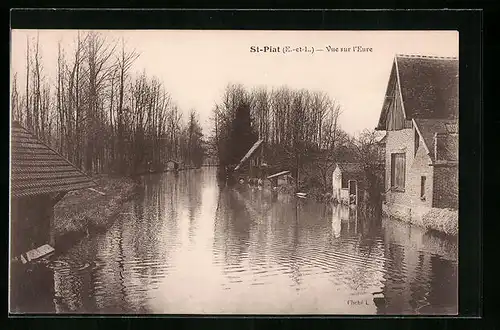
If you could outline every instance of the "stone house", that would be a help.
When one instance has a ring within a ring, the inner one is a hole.
[[[457,58],[408,55],[397,55],[394,59],[382,109],[376,130],[386,131],[385,144],[385,200],[383,208],[386,213],[395,217],[412,221],[432,208],[458,208],[458,62]]]

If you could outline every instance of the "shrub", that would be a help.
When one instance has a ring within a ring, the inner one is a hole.
[[[436,230],[445,233],[449,235],[456,236],[458,233],[458,210],[447,209],[433,208],[427,212],[423,215],[422,220],[423,226],[428,229],[432,230]]]

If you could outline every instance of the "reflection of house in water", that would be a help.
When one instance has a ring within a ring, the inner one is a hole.
[[[335,237],[357,235],[358,233],[358,223],[360,220],[357,215],[357,208],[351,209],[349,206],[341,204],[332,205],[331,215],[332,223],[332,231]]]
[[[388,314],[399,314],[410,311],[425,313],[425,306],[431,304],[434,311],[441,311],[446,314],[457,310],[457,282],[456,245],[431,235],[420,228],[412,227],[404,223],[395,222],[390,220],[385,220],[384,224],[385,256],[385,277],[382,291],[386,303],[381,307],[381,311]],[[443,285],[443,278],[450,279],[447,283]]]
[[[333,235],[335,238],[339,238],[341,233],[341,222],[340,210],[341,208],[337,206],[338,207],[333,207],[332,214],[332,231]]]
[[[217,258],[221,257],[224,259],[217,262],[226,265],[237,265],[241,263],[243,255],[246,251],[252,219],[239,198],[235,194],[235,190],[225,187],[219,193],[219,198],[214,223],[214,248]]]

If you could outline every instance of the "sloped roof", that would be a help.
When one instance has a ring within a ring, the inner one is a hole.
[[[414,119],[415,126],[418,132],[422,138],[430,156],[432,161],[436,161],[435,148],[435,139],[434,137],[435,133],[452,135],[458,132],[458,121],[451,119]],[[445,148],[449,150],[447,157],[455,157],[458,153],[458,142],[457,138],[452,138],[449,140],[444,142],[447,147]],[[455,156],[449,152],[453,152],[450,150],[454,148],[453,144],[455,140],[456,144],[456,151],[453,151],[455,154]],[[443,152],[445,150],[439,149]]]
[[[279,177],[290,173],[290,171],[283,171],[276,173],[267,177],[269,179],[271,179]]]
[[[11,197],[33,196],[45,194],[69,191],[97,186],[95,182],[58,153],[40,141],[27,130],[15,122],[11,130]]]
[[[364,169],[362,164],[360,163],[337,163],[337,165],[340,169],[342,172],[351,173],[359,173],[364,172]]]
[[[263,141],[262,139],[254,143],[254,144],[248,151],[245,155],[240,161],[239,163],[235,168],[235,170],[238,170],[257,150],[261,145],[262,145]]]
[[[458,95],[459,91],[458,82],[459,63],[457,58],[447,57],[439,57],[415,55],[397,55],[394,60],[384,102],[377,129],[384,129],[385,124],[385,120],[391,99],[391,89],[398,83],[400,88],[405,118],[408,120],[416,118],[425,119],[449,119],[458,117]]]
[[[450,161],[454,162],[458,161],[458,134],[442,134],[444,135],[438,134],[436,141],[437,145],[436,146],[436,156],[435,154],[436,161]]]
[[[366,174],[364,170],[363,164],[359,163],[337,163],[337,166],[340,168],[343,180],[356,180],[360,182],[364,181],[366,178]]]

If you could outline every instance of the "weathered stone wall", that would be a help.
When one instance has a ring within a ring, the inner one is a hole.
[[[391,183],[391,153],[406,153],[406,173],[405,175],[406,179],[405,184],[407,184],[410,167],[408,164],[412,164],[413,160],[413,129],[401,129],[403,130],[391,131],[387,131],[386,150],[385,182],[386,202],[407,205],[409,204],[406,188],[404,192],[394,191],[390,191]]]
[[[403,221],[429,230],[439,231],[449,235],[456,236],[458,233],[458,212],[457,210],[442,208],[435,208],[420,206],[422,207],[412,207],[400,204],[392,204],[384,203],[382,209],[384,215],[390,219]]]
[[[433,178],[434,176],[433,167],[429,165],[431,161],[428,155],[422,139],[421,139],[416,154],[414,139],[415,133],[413,128],[394,131],[388,131],[386,150],[385,183],[386,202],[414,207],[432,207],[433,197]],[[404,152],[406,161],[405,186],[404,192],[394,191],[390,191],[391,183],[391,153],[401,153]],[[426,176],[425,193],[425,199],[421,199],[420,189],[422,176]]]
[[[342,175],[340,170],[338,167],[333,171],[332,178],[332,197],[338,201],[340,201],[341,197],[341,181]]]
[[[408,172],[407,182],[409,202],[413,207],[432,207],[433,197],[433,187],[434,173],[432,165],[430,167],[431,161],[429,156],[422,140],[421,139],[418,149]],[[422,175],[426,177],[424,198],[421,198],[421,179]]]

